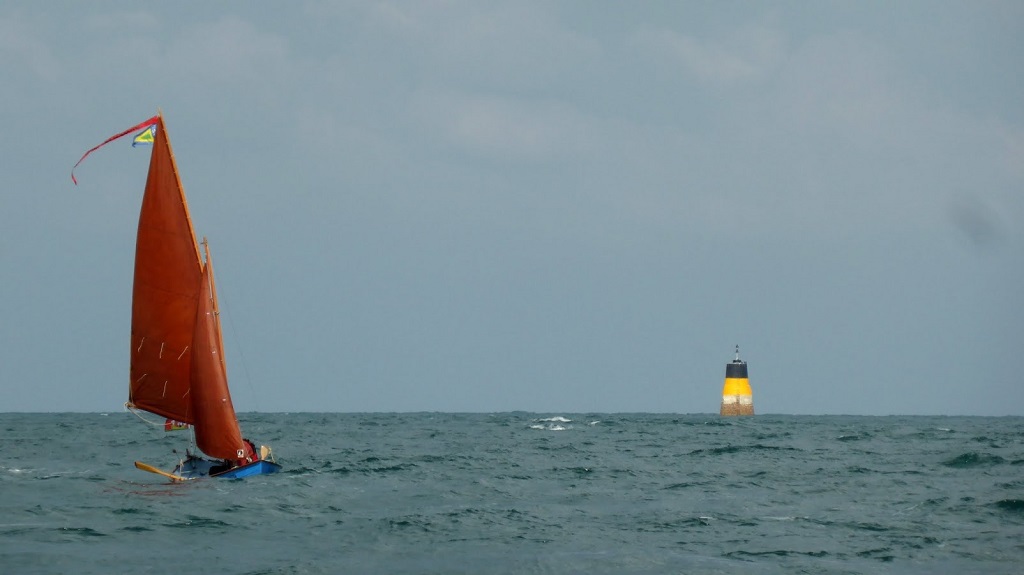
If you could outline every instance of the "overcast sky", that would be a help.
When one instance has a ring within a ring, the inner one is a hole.
[[[240,411],[360,411],[718,412],[725,365],[741,345],[759,413],[1024,415],[1024,73],[1024,2],[551,2],[172,2],[13,2],[0,4],[0,307],[0,411],[118,411],[127,398],[129,329],[135,233],[150,150],[122,140],[97,151],[76,170],[80,186],[71,185],[70,168],[92,145],[163,110],[198,234],[209,236],[217,267],[233,402]]]

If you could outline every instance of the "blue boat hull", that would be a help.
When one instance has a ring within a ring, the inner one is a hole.
[[[260,460],[241,466],[221,471],[218,462],[195,456],[191,456],[183,461],[174,469],[173,474],[185,480],[206,477],[212,477],[232,479],[238,479],[251,476],[275,473],[282,469],[281,465],[265,460]]]
[[[243,466],[233,468],[224,472],[211,475],[211,477],[238,479],[258,475],[271,474],[279,471],[283,468],[278,464],[264,460],[260,460]]]

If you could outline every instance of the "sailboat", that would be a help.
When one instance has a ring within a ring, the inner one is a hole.
[[[191,426],[196,452],[189,448],[170,473],[138,461],[135,467],[179,481],[204,477],[239,478],[276,472],[281,469],[267,445],[257,451],[253,443],[243,437],[229,391],[212,258],[208,242],[204,236],[201,251],[195,235],[185,195],[162,115],[158,115],[117,135],[86,152],[81,161],[100,146],[145,126],[148,133],[145,142],[153,145],[138,226],[132,304],[129,392],[126,409],[153,413],[175,423]]]

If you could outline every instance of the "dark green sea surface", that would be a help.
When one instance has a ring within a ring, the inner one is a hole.
[[[613,414],[241,414],[243,431],[258,443],[271,444],[284,473],[241,480],[201,480],[179,485],[133,468],[137,459],[169,470],[189,434],[165,433],[121,412],[106,414],[0,414],[0,572],[16,574],[45,573],[473,573],[921,573],[1024,573],[1024,418],[780,416],[723,419],[716,415]]]

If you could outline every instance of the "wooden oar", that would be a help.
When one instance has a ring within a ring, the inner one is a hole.
[[[157,474],[168,478],[174,481],[186,481],[188,478],[183,477],[169,473],[147,464],[137,461],[135,463],[135,467],[141,470]]]

